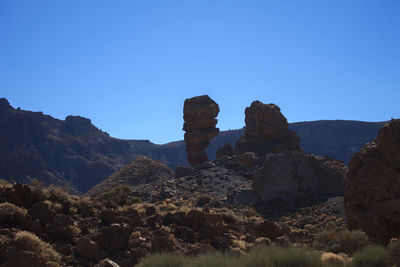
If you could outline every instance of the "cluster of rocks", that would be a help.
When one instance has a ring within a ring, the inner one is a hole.
[[[345,207],[349,227],[353,229],[363,229],[375,241],[380,243],[387,244],[392,237],[400,237],[400,120],[392,120],[379,131],[377,138],[372,142],[365,145],[360,152],[356,153],[351,160],[349,166],[349,173],[346,187],[345,200]]]
[[[45,189],[18,184],[11,186],[2,186],[0,192],[0,201],[17,209],[28,211],[18,220],[6,220],[4,216],[0,218],[1,222],[0,241],[0,264],[7,266],[24,266],[24,262],[15,240],[16,234],[22,230],[33,233],[49,244],[49,249],[55,250],[61,257],[59,264],[63,266],[107,266],[112,263],[116,266],[133,266],[148,253],[169,252],[179,252],[188,255],[194,255],[217,250],[242,253],[259,244],[267,245],[273,242],[280,244],[299,241],[298,231],[287,226],[258,217],[250,220],[226,209],[198,209],[188,206],[176,206],[171,203],[139,204],[124,206],[117,209],[106,208],[94,198],[73,197],[61,192],[50,192]]]
[[[305,153],[300,150],[300,140],[296,133],[288,129],[288,123],[277,105],[271,104],[264,104],[259,101],[254,101],[245,111],[245,121],[246,125],[244,134],[236,143],[234,150],[229,142],[217,150],[217,159],[213,164],[232,170],[236,175],[252,180],[252,192],[245,188],[235,188],[231,191],[231,195],[240,191],[236,197],[237,202],[253,202],[268,201],[274,199],[282,199],[286,201],[297,201],[302,198],[326,199],[333,196],[343,195],[347,169],[345,165],[339,161],[324,157],[320,157]],[[195,102],[197,104],[192,106],[191,113],[195,113],[195,110],[199,110],[200,114],[207,113],[203,110],[209,109],[211,99],[204,96],[187,99],[184,104]],[[203,120],[198,117],[192,116],[191,123],[202,125]],[[212,108],[209,113],[215,114]],[[207,99],[207,101],[199,101],[199,99]],[[189,162],[191,156],[187,154]]]

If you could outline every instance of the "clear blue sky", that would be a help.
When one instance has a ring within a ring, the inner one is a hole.
[[[208,93],[219,105],[221,110],[218,125],[222,131],[244,127],[244,108],[257,99],[266,103],[276,103],[290,122],[323,119],[349,119],[369,121],[381,121],[400,116],[400,1],[330,0],[300,1],[296,0],[256,1],[183,0],[179,1],[161,0],[121,1],[56,0],[40,1],[0,0],[0,97],[7,97],[14,107],[42,112],[61,119],[70,114],[88,117],[94,124],[114,137],[130,139],[149,139],[158,144],[183,138],[182,123],[182,111],[185,98]]]

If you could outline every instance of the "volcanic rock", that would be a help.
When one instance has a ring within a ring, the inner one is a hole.
[[[184,105],[184,121],[183,129],[185,132],[184,139],[186,144],[187,158],[191,166],[195,166],[209,160],[205,150],[209,145],[211,139],[219,134],[219,129],[215,127],[217,123],[217,119],[215,119],[219,112],[219,108],[218,104],[206,95],[190,98],[185,100]]]
[[[78,241],[76,250],[78,254],[90,260],[96,260],[99,256],[100,252],[98,244],[95,242],[86,237],[81,237]]]
[[[244,134],[236,143],[235,148],[235,153],[242,153],[250,151],[260,155],[264,155],[269,153],[287,151],[300,150],[300,140],[296,133],[289,130],[287,121],[280,111],[280,109],[277,105],[271,104],[264,104],[259,101],[253,101],[251,106],[246,108],[245,113],[245,122],[246,126]]]
[[[345,210],[349,227],[353,229],[362,229],[376,242],[387,244],[391,237],[400,237],[400,119],[392,120],[379,131],[377,138],[372,142],[365,145],[360,152],[356,153],[350,161],[348,178],[346,186],[345,199]]]
[[[300,151],[286,151],[288,152],[272,153],[267,155],[261,168],[253,175],[253,188],[261,199],[265,201],[278,198],[288,200],[292,200],[296,197],[302,196],[313,197],[321,197],[325,198],[344,194],[345,180],[347,169],[343,163],[339,161],[304,153]]]
[[[109,177],[88,191],[87,195],[97,195],[105,193],[117,186],[123,185],[127,185],[132,187],[141,184],[146,184],[157,181],[161,181],[175,177],[173,171],[164,164],[158,161],[148,158],[144,156],[140,156],[114,173]]]
[[[224,156],[232,156],[234,151],[233,150],[232,145],[229,143],[225,143],[224,145],[217,150],[216,154],[216,158],[218,159]]]

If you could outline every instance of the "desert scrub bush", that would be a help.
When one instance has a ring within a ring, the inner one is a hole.
[[[355,254],[350,266],[353,267],[380,267],[391,266],[389,265],[388,254],[387,249],[381,246],[374,245],[370,245],[355,253]]]
[[[252,217],[262,217],[258,212],[253,209],[246,208],[241,211],[242,215],[249,218]]]
[[[262,267],[266,266],[277,267],[318,267],[329,266],[322,263],[319,253],[308,249],[292,247],[286,248],[273,246],[269,247],[264,247],[252,250],[246,255],[233,255],[233,254],[217,252],[191,257],[181,255],[165,254],[154,254],[142,259],[140,266],[145,267],[168,267],[172,266],[197,267],[206,267],[210,266],[227,267]],[[336,265],[328,265],[332,267]]]
[[[101,196],[101,200],[107,205],[124,205],[128,203],[129,197],[130,195],[133,191],[131,187],[127,185],[122,185],[113,188]]]
[[[201,207],[205,206],[205,205],[210,203],[212,201],[212,197],[208,195],[204,194],[201,194],[203,195],[200,195],[196,198],[195,203],[196,206]]]
[[[392,266],[400,267],[400,240],[398,240],[390,244],[389,248],[390,248],[388,255],[389,261]]]
[[[0,179],[0,185],[11,185],[11,182],[8,181],[3,179]]]
[[[13,204],[5,202],[0,204],[0,223],[18,224],[22,224],[23,223],[25,219],[27,214],[27,210],[23,208],[21,208]]]
[[[35,255],[38,266],[47,266],[53,264],[59,264],[61,260],[60,256],[51,246],[51,245],[45,242],[38,238],[35,234],[25,231],[21,231],[16,233],[15,239],[16,247],[21,250],[33,251]]]
[[[314,248],[336,253],[341,253],[339,252],[345,253],[349,255],[353,255],[357,251],[364,248],[368,245],[368,239],[367,235],[363,232],[359,230],[352,231],[346,230],[342,230],[338,231],[325,231],[321,232],[317,235],[317,239],[314,243]]]
[[[250,252],[248,256],[243,257],[242,266],[250,267],[255,266],[264,266],[305,267],[318,267],[323,266],[321,259],[320,253],[309,249],[297,247],[288,247],[286,248],[274,246],[268,247],[262,247]]]

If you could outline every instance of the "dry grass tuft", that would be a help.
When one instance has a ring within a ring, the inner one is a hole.
[[[0,203],[0,223],[18,224],[22,224],[23,223],[25,219],[27,214],[27,210],[23,208],[21,208],[13,204],[5,202],[6,203]]]
[[[36,259],[41,266],[52,266],[48,264],[52,264],[54,266],[58,266],[54,264],[59,264],[61,260],[60,256],[51,246],[51,245],[45,242],[38,238],[35,234],[25,231],[21,231],[16,234],[15,239],[16,245],[19,250],[33,251],[35,255]]]

